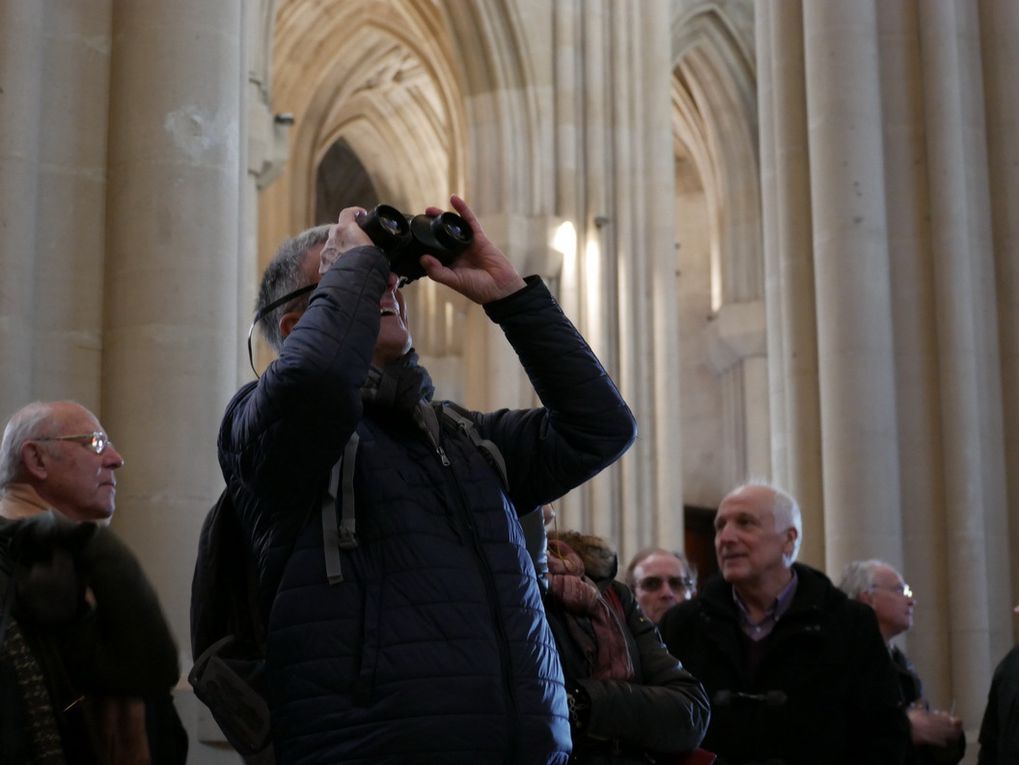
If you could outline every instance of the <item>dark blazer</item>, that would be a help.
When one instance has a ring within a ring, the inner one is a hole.
[[[703,747],[716,752],[727,765],[770,762],[788,765],[889,765],[902,763],[908,739],[908,721],[900,707],[896,676],[871,608],[847,598],[822,573],[801,564],[794,564],[799,582],[791,606],[775,625],[754,676],[749,675],[744,659],[745,645],[731,586],[718,577],[706,582],[698,598],[671,608],[659,626],[668,649],[703,683],[712,701],[712,719]]]
[[[388,275],[388,263],[377,248],[367,247],[346,252],[325,274],[281,354],[257,382],[244,386],[228,406],[219,437],[220,462],[243,530],[257,561],[264,598],[270,606],[267,673],[277,760],[288,763],[565,763],[570,745],[562,675],[517,516],[589,479],[619,456],[636,437],[633,417],[594,355],[539,281],[484,308],[517,352],[544,406],[536,409],[469,414],[480,436],[497,444],[507,464],[508,488],[464,433],[443,423],[440,453],[408,415],[361,402],[379,324],[379,303]],[[358,547],[340,552],[344,581],[330,586],[325,573],[322,524],[316,508],[329,472],[355,429],[359,437],[354,478]]]

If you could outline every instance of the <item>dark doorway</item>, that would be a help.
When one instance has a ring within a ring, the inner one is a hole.
[[[355,205],[370,209],[379,203],[378,194],[366,169],[347,143],[341,139],[332,145],[317,168],[316,183],[315,224],[334,223],[341,209]]]
[[[702,582],[719,571],[714,548],[714,532],[713,523],[716,509],[691,506],[684,506],[684,538],[685,552],[688,558],[697,568],[699,582]]]

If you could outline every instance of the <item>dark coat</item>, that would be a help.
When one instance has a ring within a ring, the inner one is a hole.
[[[965,755],[966,743],[965,735],[961,734],[954,742],[946,746],[916,745],[910,739],[904,765],[955,765],[961,761]],[[897,676],[901,699],[901,705],[905,709],[916,703],[924,703],[922,682],[913,664],[898,647],[891,647],[891,657]]]
[[[11,693],[6,687],[0,695],[0,731],[0,762],[14,764],[22,761],[16,753],[27,743],[28,716],[51,716],[58,731],[67,763],[89,765],[106,760],[93,751],[92,737],[145,735],[153,765],[177,765],[186,761],[188,739],[169,695],[179,676],[177,649],[154,591],[134,555],[110,530],[91,523],[74,524],[50,514],[16,521],[0,520],[0,599],[14,597],[7,637],[16,629],[43,682],[49,702],[46,706]],[[134,729],[135,721],[112,721],[102,716],[103,706],[120,699],[145,699],[145,730]],[[16,675],[13,667],[6,666],[10,642],[0,649],[0,686]],[[8,726],[8,721],[21,719],[22,727]],[[86,588],[91,594],[91,604],[85,601]],[[9,576],[17,583],[7,590]]]
[[[621,604],[624,617],[626,643],[635,674],[633,682],[592,679],[590,664],[567,624],[570,619],[595,642],[594,632],[589,619],[568,614],[562,605],[552,597],[546,597],[548,618],[557,642],[568,688],[579,684],[591,702],[585,729],[573,731],[574,755],[570,761],[587,765],[647,765],[657,753],[674,753],[691,751],[698,746],[706,731],[710,715],[708,699],[702,686],[665,648],[653,623],[645,617],[628,587],[612,579],[613,572],[604,571],[597,563],[606,557],[590,546],[605,547],[598,537],[583,536],[586,546],[575,536],[563,537],[584,561],[587,572],[603,592],[611,588]]]
[[[889,765],[902,763],[908,739],[908,721],[900,707],[895,674],[872,609],[849,599],[820,572],[795,563],[798,585],[790,608],[776,623],[754,677],[749,676],[744,661],[744,640],[731,587],[718,576],[704,584],[699,597],[671,608],[659,625],[667,647],[705,687],[712,701],[712,720],[703,746],[717,754],[726,765],[772,762],[788,765]],[[736,694],[752,694],[755,698],[740,697]]]
[[[979,739],[980,747],[977,765],[1013,765],[1019,761],[1019,645],[1004,657],[995,670],[980,730]]]
[[[459,431],[442,426],[442,459],[410,417],[362,403],[361,395],[379,326],[379,302],[389,273],[386,260],[375,247],[350,250],[325,274],[280,355],[258,381],[242,388],[228,407],[220,432],[220,461],[242,527],[256,559],[265,601],[270,604],[267,669],[274,738],[279,761],[289,763],[564,763],[570,746],[561,672],[516,513],[560,496],[613,462],[635,438],[635,421],[606,373],[540,281],[485,307],[517,352],[545,408],[470,414],[481,436],[496,443],[508,465],[509,491],[478,449]],[[331,586],[326,579],[318,504],[327,475],[354,429],[360,437],[354,479],[358,547],[341,553],[344,582]]]

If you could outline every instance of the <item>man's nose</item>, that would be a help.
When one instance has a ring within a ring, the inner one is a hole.
[[[106,448],[103,453],[104,459],[104,465],[109,468],[114,470],[118,469],[124,465],[124,460],[121,454],[111,445]]]
[[[400,277],[394,272],[390,271],[388,276],[387,283],[387,291],[392,291],[396,289],[399,283]]]

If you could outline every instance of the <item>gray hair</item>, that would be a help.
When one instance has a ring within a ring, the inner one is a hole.
[[[773,497],[772,509],[776,530],[781,532],[793,527],[797,532],[792,551],[786,558],[786,564],[790,566],[797,560],[802,540],[802,515],[798,504],[794,497],[784,490],[766,481],[752,480],[733,489],[725,498],[731,497],[745,490],[753,488],[763,488],[771,492]]]
[[[636,579],[635,570],[638,565],[654,554],[662,554],[675,557],[680,561],[686,571],[693,580],[696,587],[697,581],[697,569],[682,552],[670,550],[659,547],[647,547],[640,550],[629,562],[624,573],[624,583],[632,590],[636,590]]]
[[[25,443],[32,440],[49,436],[52,427],[51,420],[53,413],[52,403],[36,401],[21,408],[12,416],[5,427],[0,445],[0,491],[4,490],[19,478],[22,471],[21,450]]]
[[[883,567],[896,571],[890,564],[878,559],[867,559],[854,561],[846,565],[842,572],[838,588],[847,594],[850,598],[857,599],[861,593],[870,590],[875,584],[874,576],[877,569]]]
[[[310,283],[303,268],[305,256],[310,249],[327,240],[332,225],[320,225],[308,229],[282,243],[264,272],[255,307],[256,314],[281,297]],[[281,351],[283,340],[279,326],[280,317],[291,311],[304,311],[308,305],[310,295],[306,293],[270,311],[260,319],[260,330],[267,343],[277,352]]]

